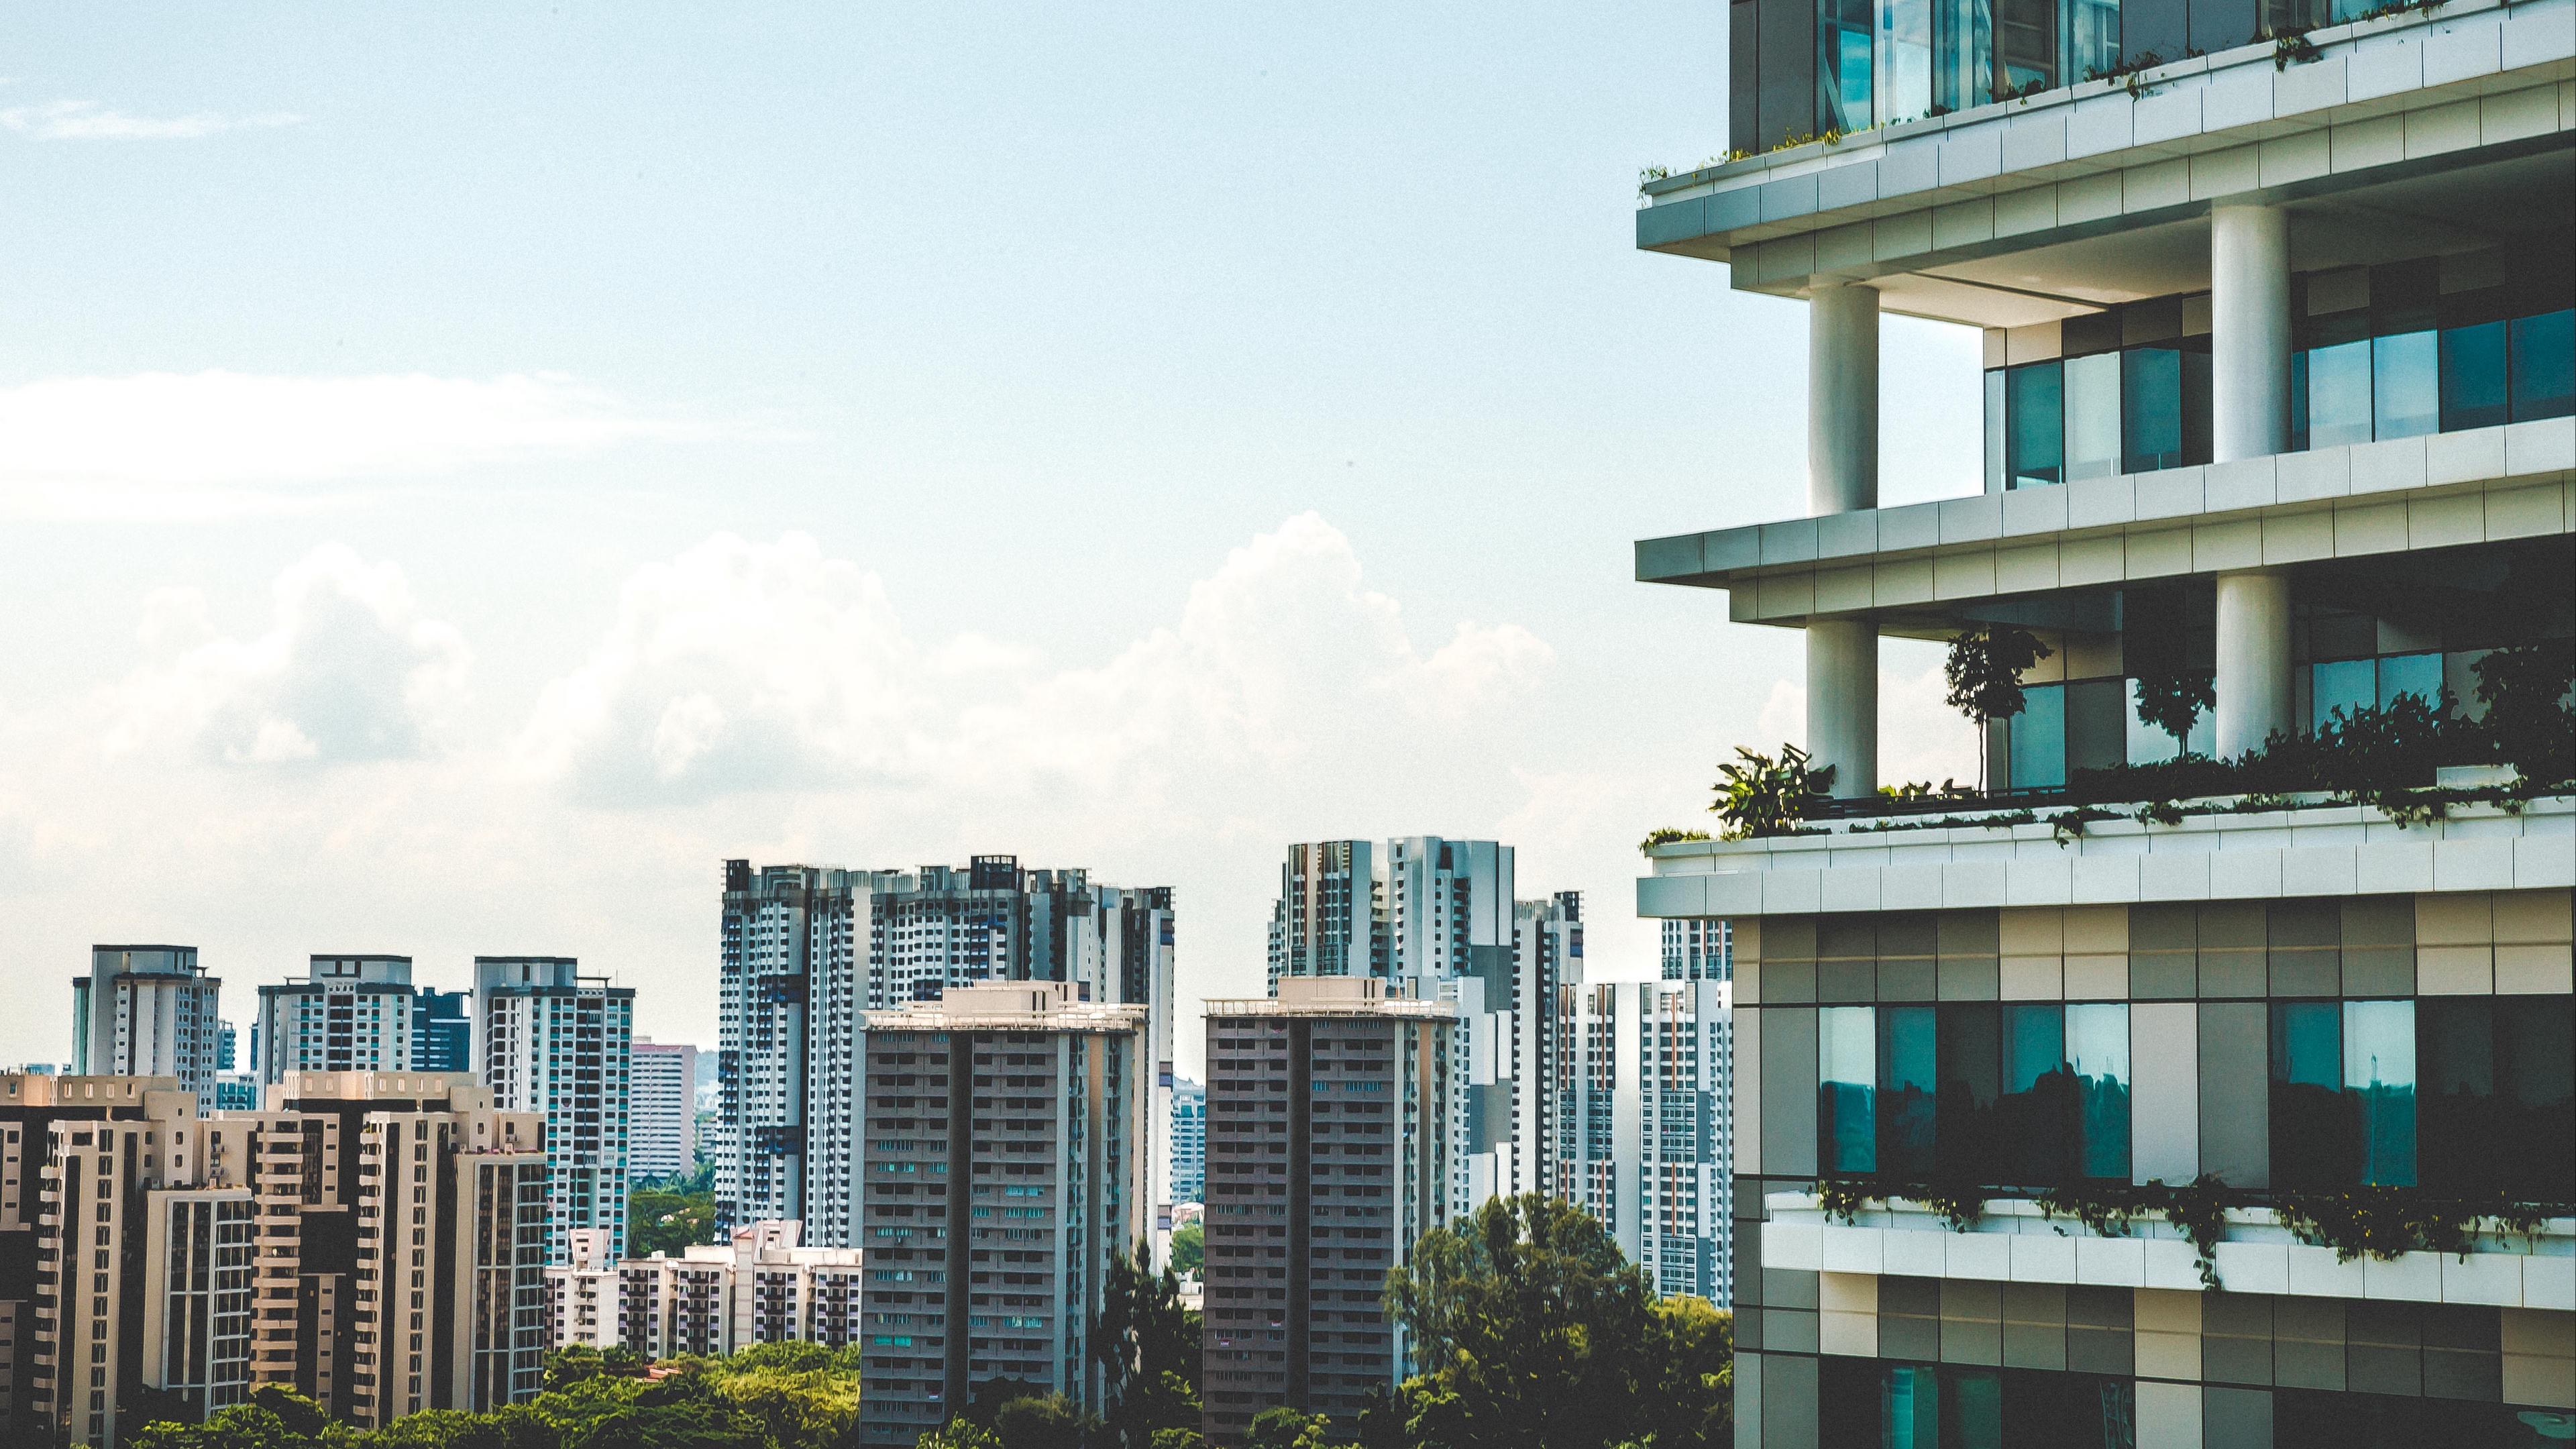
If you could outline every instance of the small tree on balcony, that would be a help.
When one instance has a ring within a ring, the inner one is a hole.
[[[1986,788],[1985,736],[1991,722],[2012,717],[2024,711],[2026,703],[2020,675],[2053,652],[2027,630],[2006,624],[1985,624],[1952,638],[1944,672],[1949,689],[1944,701],[1967,716],[1979,730],[1980,790]]]

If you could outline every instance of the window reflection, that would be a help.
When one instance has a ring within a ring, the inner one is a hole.
[[[2107,352],[2064,360],[2063,369],[2065,431],[2063,477],[2068,481],[2116,475],[2121,469],[2122,376],[2121,353]]]
[[[2344,1087],[2357,1108],[2358,1181],[2375,1185],[2412,1185],[2416,1180],[2415,1098],[2416,1076],[2415,1002],[2409,1001],[2353,1001],[2343,1003]]]
[[[2357,340],[2308,352],[2307,381],[2308,446],[2319,449],[2371,441],[2373,398],[2371,378],[2371,342]]]
[[[2051,360],[2007,369],[2008,415],[2008,469],[2013,489],[2064,482],[2063,464],[2062,364]]]
[[[2375,438],[2390,439],[2434,433],[2440,428],[2439,381],[2437,334],[2430,330],[2374,338],[2371,357]]]
[[[2448,329],[2441,334],[2441,426],[2445,431],[2502,424],[2509,420],[2508,405],[2505,322],[2495,321],[2478,325]]]
[[[1936,1142],[1935,1108],[1938,1085],[1934,1009],[1928,1006],[1901,1007],[1879,1007],[1879,1159],[1885,1171],[1909,1177],[1927,1176],[1934,1170]]]
[[[2562,310],[2515,320],[2511,324],[2512,420],[2517,422],[2564,416],[2576,411],[2576,311]]]
[[[2073,1004],[2065,1008],[2066,1054],[2078,1093],[2076,1174],[2084,1178],[2127,1180],[2131,1174],[2130,1058],[2129,1007],[2120,1003]]]
[[[2010,787],[2017,790],[2062,787],[2066,782],[2065,711],[2063,686],[2039,686],[2025,689],[2025,710],[2010,721],[2009,732]]]
[[[1818,130],[1834,130],[1849,134],[1865,130],[1873,124],[1871,97],[1872,76],[1870,0],[1818,0],[1817,50]]]
[[[2411,1185],[2417,1181],[2416,1079],[2417,1003],[2411,1000],[2275,1002],[2271,1008],[2271,1144],[2273,1185],[2296,1190],[2330,1189],[2357,1185]]]
[[[1876,1046],[1871,1007],[1826,1007],[1819,1011],[1820,1143],[1825,1170],[1840,1173],[1869,1173],[1877,1171],[1875,1118]]]

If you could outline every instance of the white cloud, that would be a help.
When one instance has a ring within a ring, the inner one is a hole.
[[[141,117],[82,100],[61,100],[45,104],[0,109],[0,127],[41,140],[195,139],[232,130],[276,128],[300,123],[305,118],[283,112],[234,117],[206,111],[173,118]]]
[[[356,479],[428,475],[479,463],[592,453],[630,443],[693,440],[716,435],[710,424],[644,414],[608,391],[553,374],[512,374],[488,380],[401,375],[336,378],[253,375],[211,370],[197,373],[49,379],[0,389],[0,435],[12,440],[0,457],[0,512],[46,515],[178,518],[300,506],[295,489]]]
[[[370,566],[344,545],[325,544],[282,572],[273,584],[273,618],[266,631],[247,639],[222,636],[212,625],[201,593],[167,588],[147,597],[140,637],[151,659],[122,682],[104,746],[111,757],[166,746],[232,765],[320,764],[417,757],[427,753],[440,727],[460,704],[471,653],[455,628],[422,615],[400,567],[389,561]]]
[[[1036,674],[1026,653],[974,637],[933,649],[911,638],[876,578],[795,533],[764,545],[721,534],[628,582],[617,621],[584,666],[548,685],[518,745],[521,765],[590,799],[638,803],[777,787],[871,786],[1015,793],[1111,792],[1132,807],[1182,804],[1319,757],[1383,751],[1391,738],[1450,729],[1479,704],[1521,691],[1553,656],[1548,646],[1519,626],[1464,626],[1434,651],[1415,648],[1395,600],[1364,588],[1348,538],[1308,513],[1234,551],[1215,574],[1193,585],[1177,625],[1156,629],[1101,666]]]

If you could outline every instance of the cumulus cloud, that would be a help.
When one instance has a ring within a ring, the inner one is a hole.
[[[139,635],[150,658],[118,686],[116,715],[104,742],[112,757],[163,746],[231,765],[324,764],[417,757],[429,752],[440,727],[461,702],[471,654],[457,629],[423,615],[398,564],[368,565],[344,545],[324,544],[282,572],[273,584],[272,617],[268,629],[250,638],[225,637],[212,624],[203,595],[191,589],[161,589],[147,598]]]
[[[869,785],[1011,792],[1075,781],[1128,795],[1169,795],[1218,771],[1273,771],[1321,750],[1353,747],[1357,720],[1437,728],[1526,686],[1553,656],[1548,646],[1520,627],[1464,625],[1434,650],[1416,648],[1395,600],[1366,588],[1348,538],[1311,513],[1234,550],[1220,570],[1193,585],[1177,624],[1156,629],[1101,666],[1038,674],[1023,652],[972,637],[934,649],[909,635],[877,578],[794,533],[765,545],[724,534],[637,573],[622,593],[619,617],[585,665],[547,686],[517,746],[521,766],[586,798],[641,803],[772,787]]]
[[[515,374],[486,380],[413,374],[339,378],[255,375],[211,370],[196,373],[48,379],[0,389],[0,435],[12,440],[0,457],[0,510],[38,515],[183,517],[298,506],[297,489],[359,478],[426,475],[486,462],[581,455],[638,442],[690,441],[718,431],[703,422],[649,415],[607,391],[557,374]]]
[[[284,112],[232,117],[209,111],[168,118],[138,116],[83,100],[61,100],[49,103],[0,109],[0,127],[41,140],[147,140],[194,139],[234,130],[276,128],[300,123],[305,118]]]

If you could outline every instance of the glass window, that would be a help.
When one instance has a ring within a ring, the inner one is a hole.
[[[1996,1371],[1947,1367],[1942,1373],[1944,1431],[1941,1449],[2004,1449],[2003,1430],[2004,1414],[2002,1377]]]
[[[2000,1165],[2002,1180],[2022,1184],[2048,1184],[2064,1179],[2073,1104],[2072,1083],[2065,1066],[2064,1007],[2015,1004],[2002,1007],[2003,1082],[1998,1108],[1997,1137],[2007,1156]]]
[[[1879,1159],[1885,1172],[1907,1178],[1922,1178],[1933,1171],[1936,1142],[1935,1108],[1937,1095],[1936,1037],[1933,1008],[1925,1006],[1891,1006],[1878,1008]]]
[[[2567,996],[2523,997],[2428,997],[2416,1002],[2420,1180],[2437,1191],[2470,1194],[2501,1191],[2520,1201],[2564,1202],[2576,1193],[2576,1008]]]
[[[2184,746],[2197,755],[2209,757],[2214,749],[2214,709],[2203,709],[2195,717],[2185,742],[2179,746],[2173,736],[2144,720],[2139,713],[2140,695],[2139,680],[2125,680],[2128,706],[2125,728],[2126,760],[2132,764],[2156,763],[2176,758]]]
[[[2130,1060],[2129,1009],[2125,1003],[2072,1004],[2065,1008],[2066,1053],[2078,1095],[2078,1146],[2076,1170],[2084,1178],[2126,1180],[2131,1176]]]
[[[2205,464],[2213,460],[2213,367],[2209,339],[2206,335],[2186,340],[2182,355],[2183,443],[2183,465]]]
[[[1995,369],[1984,373],[1985,469],[1986,491],[1990,493],[2004,491],[2006,484],[2006,437],[2007,419],[2005,370]]]
[[[2127,684],[2125,680],[2092,680],[2064,686],[2065,710],[2066,766],[2069,772],[2115,766],[2124,762],[2126,749]]]
[[[2064,414],[2064,478],[2068,481],[2111,476],[2121,471],[2122,369],[2120,353],[2104,352],[2063,361]]]
[[[1933,0],[1880,0],[1876,80],[1882,125],[1915,119],[1932,114]]]
[[[1936,1013],[1939,1086],[1936,1110],[1936,1170],[1945,1178],[1990,1183],[2006,1159],[1996,1142],[1996,1119],[2002,1081],[2002,1051],[1998,1008],[1991,1004],[1944,1005]]]
[[[2512,420],[2517,422],[2564,416],[2576,411],[2576,311],[2563,310],[2513,320],[2510,326]]]
[[[1890,1365],[1885,1371],[1882,1388],[1881,1421],[1885,1449],[1945,1449],[1940,1431],[1939,1396],[1936,1370],[1928,1366]]]
[[[1819,1012],[1820,1158],[1825,1171],[1839,1173],[1872,1173],[1877,1170],[1874,1091],[1877,1079],[1873,1011],[1870,1007],[1826,1007]]]
[[[2440,425],[2438,349],[2436,332],[2425,330],[2378,337],[2372,343],[2375,437],[2387,440],[2436,432]]]
[[[2270,1114],[2271,1176],[2274,1187],[2297,1189],[2348,1186],[2352,1179],[2349,1126],[2342,1099],[2341,1026],[2339,1004],[2332,1001],[2274,1002],[2270,1015]]]
[[[2450,328],[2441,333],[2441,428],[2446,431],[2498,425],[2508,421],[2506,353],[2506,323],[2495,321],[2478,325]]]
[[[2122,34],[2119,0],[2068,0],[2068,65],[2070,80],[2095,78],[2119,68]]]
[[[2358,1181],[2374,1185],[2413,1185],[2416,1181],[2416,1026],[2413,1000],[2343,1002],[2344,1088],[2354,1101],[2357,1117]]]
[[[2568,995],[2495,997],[2497,1017],[2496,1074],[2502,1140],[2513,1145],[2505,1155],[2512,1176],[2505,1185],[2524,1200],[2563,1203],[2576,1199],[2576,1003]]]
[[[2378,661],[2378,705],[2383,708],[2393,704],[2400,694],[2414,694],[2429,702],[2437,701],[2443,685],[2442,654],[2436,653],[2381,657]]]
[[[2307,354],[2308,446],[2319,449],[2371,441],[2373,403],[2371,369],[2371,341],[2366,339],[2313,349]]]
[[[2348,715],[2377,704],[2376,660],[2364,659],[2319,662],[2312,667],[2310,729],[2323,728],[2332,722],[2335,710],[2340,709]]]
[[[2056,85],[2057,37],[2057,0],[1995,0],[1997,68],[1996,82],[1998,93],[2049,89]]]
[[[1817,46],[1818,133],[1830,130],[1851,134],[1869,129],[1873,122],[1870,0],[1818,0]]]
[[[1990,0],[1934,0],[1935,13],[1934,100],[1936,112],[1947,112],[1985,103],[1991,99],[1992,26]]]
[[[2063,482],[2063,424],[2061,363],[2052,361],[2007,369],[2008,413],[2008,468],[2011,488],[2019,488]]]
[[[2310,357],[2306,350],[2293,352],[2291,360],[2291,413],[2289,425],[2289,446],[2292,451],[2306,451],[2310,447],[2308,362]]]
[[[2025,690],[2025,711],[2011,719],[2009,733],[2010,785],[2015,790],[2062,787],[2066,782],[2064,687],[2060,686],[2036,686]]]
[[[2123,472],[2145,472],[2182,465],[2182,354],[2177,347],[2132,348],[2122,353],[2122,403]]]

